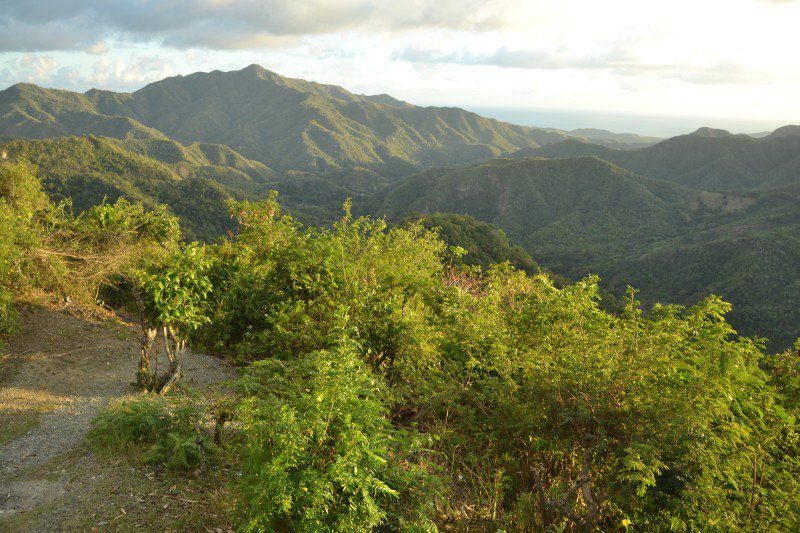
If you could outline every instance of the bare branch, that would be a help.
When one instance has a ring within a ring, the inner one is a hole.
[[[591,485],[591,463],[594,456],[594,447],[589,447],[584,452],[580,473],[576,481],[572,483],[561,498],[551,499],[546,496],[543,481],[543,467],[540,465],[534,468],[534,477],[539,500],[543,508],[550,508],[556,510],[573,523],[578,531],[587,532],[594,531],[600,516],[600,505],[598,499],[592,494]],[[581,516],[574,508],[574,503],[579,490],[586,510]]]

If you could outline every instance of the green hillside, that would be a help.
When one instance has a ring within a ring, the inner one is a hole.
[[[46,192],[55,200],[70,199],[76,212],[81,212],[106,199],[112,202],[121,197],[140,202],[151,208],[161,203],[166,204],[183,219],[187,237],[194,239],[210,239],[227,232],[233,227],[225,205],[227,198],[242,197],[248,191],[254,194],[262,185],[234,167],[216,167],[207,160],[198,158],[176,160],[170,164],[133,151],[126,141],[91,136],[42,140],[16,140],[2,143],[2,149],[13,159],[24,158],[36,164]],[[235,182],[242,187],[232,187],[231,182]],[[140,147],[137,140],[133,147]]]
[[[744,135],[733,135],[725,131],[702,128],[695,133],[674,137],[645,148],[630,150],[618,150],[604,146],[571,140],[538,148],[525,148],[515,153],[511,157],[569,157],[593,155],[635,172],[652,178],[669,180],[686,186],[720,190],[736,190],[775,187],[800,182],[800,129],[795,126],[786,126],[763,138],[755,138]]]
[[[87,136],[35,140],[18,138],[0,143],[0,148],[12,159],[24,158],[38,165],[44,188],[53,200],[70,199],[76,212],[81,212],[105,199],[112,202],[121,197],[153,207],[163,203],[182,219],[187,238],[210,241],[228,233],[234,226],[226,206],[227,199],[256,199],[266,197],[273,189],[280,193],[281,203],[299,219],[310,224],[326,224],[338,217],[345,199],[361,200],[389,183],[387,179],[363,168],[333,170],[325,173],[301,172],[278,173],[261,163],[247,159],[225,146],[202,143],[186,145],[167,139],[119,139]]]
[[[408,175],[420,167],[469,163],[494,157],[526,147],[534,147],[564,140],[568,136],[561,132],[511,125],[456,108],[419,107],[401,102],[386,95],[372,96],[355,95],[340,87],[282,77],[255,64],[240,71],[200,73],[161,80],[132,93],[91,90],[83,94],[47,89],[27,84],[18,84],[0,93],[0,135],[47,137],[90,133],[120,138],[162,139],[167,136],[187,144],[200,142],[226,145],[248,158],[262,162],[278,170],[305,170],[322,171],[342,167],[367,167],[389,176]]]
[[[677,235],[691,220],[690,212],[700,207],[690,201],[697,196],[671,184],[647,179],[593,157],[565,159],[501,159],[462,169],[433,169],[409,178],[378,195],[368,209],[387,214],[390,219],[400,219],[410,213],[450,212],[470,215],[497,225],[509,234],[513,241],[526,247],[536,259],[553,256],[568,247],[573,255],[564,266],[572,267],[595,261],[604,256],[629,252],[642,244]]]
[[[462,169],[432,169],[393,185],[375,197],[365,209],[398,220],[413,213],[426,214],[444,212],[466,214],[496,225],[507,233],[512,242],[522,245],[541,266],[574,279],[590,273],[600,274],[608,288],[619,294],[630,283],[638,288],[644,301],[691,303],[707,292],[716,292],[734,304],[731,322],[744,333],[769,337],[772,348],[785,347],[797,337],[800,314],[796,305],[800,292],[799,252],[800,208],[797,204],[797,187],[786,187],[766,193],[723,193],[684,188],[668,182],[641,177],[594,157],[555,159],[530,158],[502,159]]]
[[[450,246],[457,246],[463,248],[466,253],[462,256],[454,254],[449,258],[453,265],[474,265],[479,266],[484,270],[495,264],[507,262],[517,268],[533,275],[537,270],[537,266],[529,254],[520,245],[512,245],[504,232],[500,229],[486,222],[480,221],[469,215],[459,215],[451,213],[435,213],[430,215],[409,217],[406,223],[420,222],[425,228],[434,229],[438,232],[441,239]]]

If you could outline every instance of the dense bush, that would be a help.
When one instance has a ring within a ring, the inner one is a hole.
[[[0,331],[8,329],[13,322],[13,297],[27,288],[36,287],[78,302],[91,303],[97,299],[101,288],[121,283],[131,278],[135,269],[174,248],[180,236],[180,228],[176,218],[168,214],[164,207],[152,209],[121,199],[113,204],[101,203],[74,217],[69,201],[54,206],[42,191],[35,166],[22,160],[0,162]]]
[[[0,334],[10,331],[14,327],[16,315],[13,306],[14,289],[21,283],[32,252],[38,245],[40,237],[36,229],[36,217],[49,205],[35,174],[36,168],[26,162],[1,162],[0,167]]]
[[[137,447],[145,447],[144,457],[147,461],[178,470],[193,470],[213,462],[220,452],[203,424],[205,413],[201,405],[190,400],[169,400],[156,396],[146,396],[112,404],[95,419],[89,435],[90,442],[99,448],[119,452],[131,452]]]
[[[241,225],[239,235],[217,247],[211,321],[197,337],[209,346],[234,353],[251,367],[241,414],[247,442],[243,487],[245,520],[251,529],[369,528],[399,522],[405,511],[453,528],[602,529],[678,530],[787,529],[798,526],[797,404],[789,397],[797,380],[786,377],[787,357],[771,361],[780,376],[762,370],[763,349],[756,341],[737,337],[724,318],[731,306],[712,296],[690,308],[658,305],[644,314],[632,291],[619,315],[603,310],[595,277],[559,288],[543,273],[532,277],[505,265],[482,270],[450,266],[444,243],[419,225],[388,229],[381,222],[347,216],[330,230],[305,229],[279,211],[275,200],[232,205]],[[440,480],[443,486],[429,507],[387,505],[411,497],[421,484],[393,485],[385,468],[399,466]],[[390,446],[392,434],[411,429],[433,443],[430,451],[402,458]]]
[[[281,215],[274,199],[262,204],[245,203],[231,205],[242,224],[236,240],[224,243],[218,250],[219,260],[212,276],[216,285],[211,297],[211,323],[199,335],[209,347],[234,351],[244,361],[273,357],[287,359],[317,350],[333,348],[344,338],[351,337],[358,341],[363,357],[374,368],[390,372],[411,371],[431,356],[431,348],[426,338],[428,327],[423,318],[427,310],[423,300],[430,297],[443,268],[440,257],[445,247],[433,234],[418,225],[387,231],[384,222],[346,216],[331,229],[303,229],[290,217]]]
[[[265,359],[252,364],[243,383],[249,396],[239,409],[247,439],[244,449],[243,483],[246,531],[284,530],[313,531],[364,531],[388,522],[404,528],[416,527],[427,529],[433,526],[425,517],[430,501],[425,493],[434,479],[408,459],[414,456],[413,436],[396,432],[387,418],[388,395],[380,378],[372,373],[355,350],[344,348],[333,351],[318,351],[301,358],[285,362],[274,359]]]
[[[173,326],[208,348],[229,354],[246,369],[237,402],[233,458],[238,460],[242,526],[247,530],[396,530],[444,528],[490,530],[795,530],[800,524],[800,437],[798,433],[800,364],[794,350],[766,357],[761,341],[738,337],[725,318],[731,306],[712,296],[689,308],[659,305],[643,312],[632,289],[616,314],[603,309],[596,277],[558,287],[546,274],[529,275],[506,264],[485,268],[455,265],[437,234],[418,223],[388,229],[383,221],[352,217],[349,212],[329,229],[305,228],[279,210],[276,199],[229,204],[240,232],[215,246],[180,245],[178,223],[162,209],[150,210],[123,200],[72,216],[67,205],[51,206],[39,190],[31,168],[23,163],[0,168],[0,252],[0,311],[8,315],[10,296],[27,284],[91,299],[103,285],[131,283],[146,294],[145,318]],[[197,403],[145,397],[115,405],[100,415],[90,436],[97,446],[115,449],[145,447],[148,460],[179,469],[194,469],[215,456],[206,410]]]

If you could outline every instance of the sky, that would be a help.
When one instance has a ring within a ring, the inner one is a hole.
[[[214,70],[238,70],[254,62],[283,75],[339,85],[359,94],[387,93],[416,104],[459,106],[520,123],[557,127],[590,126],[662,136],[705,124],[749,133],[800,121],[800,0],[384,0],[3,0],[0,6],[0,88],[22,81],[51,87],[82,91],[92,88],[131,91],[168,76]]]

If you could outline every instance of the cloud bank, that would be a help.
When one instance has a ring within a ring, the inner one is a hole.
[[[419,64],[437,64],[480,65],[531,70],[606,70],[616,75],[627,76],[649,75],[665,79],[673,79],[696,84],[731,84],[768,82],[771,76],[728,61],[704,64],[690,63],[651,63],[639,60],[632,51],[633,43],[621,41],[592,54],[572,55],[563,51],[552,51],[544,49],[512,49],[504,46],[491,53],[479,54],[466,50],[444,51],[412,45],[396,51],[392,54],[391,59]]]
[[[402,2],[375,0],[176,0],[168,1],[144,0],[5,0],[0,11],[0,51],[19,52],[92,49],[108,38],[147,42],[154,41],[173,48],[241,49],[272,46],[297,37],[360,29],[394,31],[435,28],[476,31],[498,30],[510,23],[516,2],[509,0],[406,0]]]

